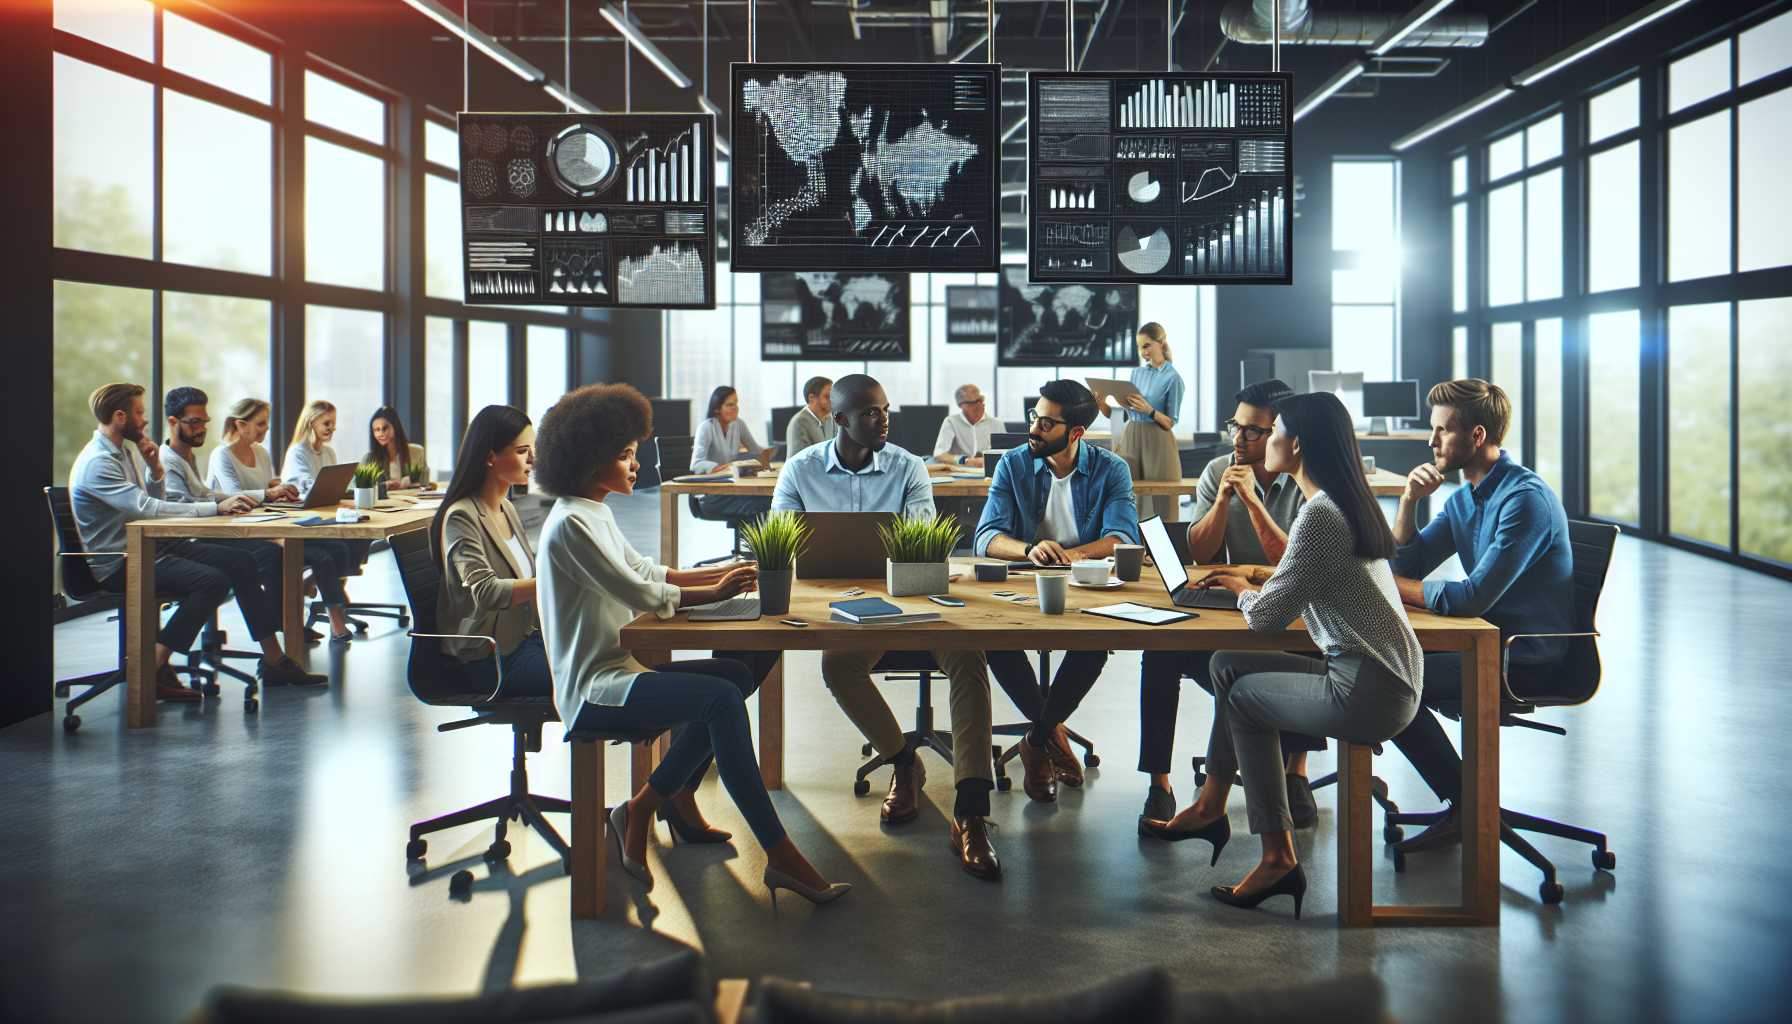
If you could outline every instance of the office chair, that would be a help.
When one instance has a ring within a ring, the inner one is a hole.
[[[693,434],[692,425],[692,400],[687,398],[649,398],[652,414],[652,421],[655,434],[663,436],[689,436]]]
[[[530,793],[525,754],[540,751],[543,726],[559,719],[551,697],[505,697],[501,661],[494,658],[495,678],[477,681],[439,648],[441,638],[485,639],[495,647],[495,638],[439,633],[436,618],[440,572],[430,552],[428,531],[419,530],[393,536],[391,544],[417,629],[407,634],[413,639],[407,670],[407,682],[414,695],[426,705],[468,707],[475,717],[439,724],[437,732],[448,732],[481,725],[509,726],[514,736],[509,792],[497,798],[411,825],[406,850],[407,861],[421,861],[427,852],[426,835],[468,823],[495,819],[494,841],[482,855],[487,862],[501,861],[512,851],[505,834],[510,820],[536,830],[561,857],[567,872],[572,870],[570,846],[545,817],[547,812],[571,813],[571,801]],[[568,739],[637,743],[656,738],[663,729],[650,732],[569,734]],[[470,875],[455,885],[471,885]]]
[[[259,663],[263,657],[260,651],[233,650],[226,647],[228,635],[220,626],[218,613],[215,609],[210,620],[201,633],[200,646],[185,653],[190,670],[206,671],[214,677],[227,676],[245,684],[245,711],[256,711],[259,680],[254,674],[229,666],[228,659],[250,660]],[[221,688],[215,680],[199,687],[206,696],[218,696]]]
[[[369,625],[364,619],[356,616],[393,618],[400,629],[409,627],[411,619],[406,605],[386,603],[364,603],[351,601],[343,607],[346,620],[355,633],[363,636],[368,633]],[[321,599],[310,602],[305,625],[308,630],[316,623],[328,617],[327,607]],[[359,565],[344,574],[344,579],[363,575],[364,554]],[[371,542],[360,542],[371,546]]]
[[[1004,749],[998,746],[992,747],[996,790],[1007,792],[1012,788],[1012,781],[1006,773],[1006,765],[1019,755],[1019,741]],[[1083,762],[1086,767],[1093,768],[1100,766],[1100,758],[1094,749],[1093,742],[1065,725],[1065,731],[1072,744],[1083,749]],[[1039,678],[1043,696],[1049,697],[1051,682],[1050,651],[1037,651]],[[1009,724],[999,724],[993,727],[992,733],[999,736],[1025,737],[1031,730],[1033,725],[1027,722]]]
[[[1500,726],[1525,728],[1566,736],[1565,728],[1527,719],[1540,708],[1578,706],[1591,700],[1601,684],[1602,667],[1597,645],[1596,614],[1619,529],[1614,525],[1571,519],[1569,523],[1575,597],[1575,632],[1515,634],[1505,637],[1500,684]],[[1595,870],[1614,871],[1616,862],[1605,834],[1500,807],[1501,841],[1543,873],[1539,894],[1545,904],[1561,903],[1565,890],[1556,880],[1555,865],[1517,832],[1529,831],[1592,845],[1591,862]],[[1532,638],[1563,638],[1571,643],[1561,660],[1547,667],[1548,678],[1541,692],[1519,697],[1512,688],[1507,656],[1514,641]],[[1384,835],[1393,845],[1395,871],[1404,871],[1407,842],[1400,834],[1402,825],[1432,826],[1451,813],[1447,808],[1433,812],[1387,814]],[[1458,721],[1463,711],[1459,702],[1439,702],[1437,712]]]
[[[931,701],[931,678],[941,671],[930,653],[922,651],[894,651],[885,653],[871,669],[871,673],[882,675],[889,681],[916,680],[919,685],[914,728],[904,733],[905,748],[919,752],[925,748],[939,755],[949,766],[953,761],[951,737],[941,733],[934,726],[934,713]],[[891,762],[888,758],[876,754],[871,744],[867,742],[861,746],[861,754],[871,758],[857,769],[853,791],[856,796],[866,796],[870,791],[869,774]]]
[[[658,436],[659,472],[662,481],[689,474],[695,437],[685,436]],[[743,546],[741,528],[745,521],[739,518],[707,513],[703,510],[699,495],[691,494],[687,496],[691,514],[701,520],[725,523],[733,533],[732,549],[728,554],[695,562],[698,567],[727,561],[737,556]]]
[[[46,487],[44,491],[48,508],[57,532],[58,555],[62,560],[62,591],[68,599],[77,603],[120,595],[124,586],[123,568],[111,578],[117,580],[117,589],[110,588],[93,574],[89,559],[108,556],[129,557],[123,552],[90,552],[85,550],[73,512],[70,491],[64,487]],[[87,687],[86,691],[68,699],[62,726],[68,734],[77,731],[82,723],[76,709],[125,681],[127,620],[123,603],[117,615],[117,667],[112,670],[54,681],[54,692],[57,697],[68,696],[74,687]],[[185,668],[175,667],[175,672],[187,674],[194,688],[216,695],[215,674],[191,664]],[[245,701],[245,711],[254,712],[257,708],[252,689]],[[177,595],[158,593],[158,603],[164,604],[178,599]]]
[[[941,425],[953,408],[942,405],[905,405],[900,410],[902,429],[900,435],[894,422],[891,427],[891,440],[898,442],[899,446],[924,459],[931,459],[933,453],[932,446],[938,436]]]

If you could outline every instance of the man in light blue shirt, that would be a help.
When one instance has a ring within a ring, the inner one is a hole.
[[[936,514],[926,468],[920,457],[888,444],[889,400],[879,382],[864,374],[852,374],[834,382],[833,416],[838,428],[833,442],[809,447],[786,463],[774,492],[772,511],[846,512],[865,511],[898,512],[908,517],[932,518]],[[933,659],[949,678],[956,796],[950,831],[951,845],[963,869],[975,878],[996,881],[1001,868],[988,838],[989,792],[993,788],[992,721],[986,661],[980,651],[932,651]],[[881,756],[894,765],[890,787],[880,813],[891,826],[913,820],[919,813],[919,796],[925,780],[924,765],[869,675],[883,652],[827,650],[822,655],[822,677],[842,709]]]

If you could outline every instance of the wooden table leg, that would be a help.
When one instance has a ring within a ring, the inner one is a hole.
[[[669,491],[662,486],[660,496],[660,563],[675,569],[679,567],[678,554],[678,515],[677,494]]]
[[[157,541],[140,530],[127,530],[126,599],[124,611],[126,632],[126,725],[131,728],[155,726],[157,712],[155,651],[160,622],[160,607],[156,597],[155,565]]]
[[[574,741],[571,774],[571,870],[572,880],[571,913],[574,918],[595,918],[604,911],[607,848],[604,832],[606,824],[604,765],[604,744],[599,741]]]
[[[308,667],[308,646],[305,639],[303,594],[304,541],[298,538],[286,538],[281,541],[283,552],[282,581],[280,595],[282,615],[282,628],[287,654],[302,667]]]
[[[758,694],[759,708],[759,756],[763,782],[766,790],[780,790],[784,788],[784,723],[783,656],[782,652],[761,684]]]
[[[1337,765],[1338,810],[1337,821],[1338,898],[1340,926],[1363,927],[1373,924],[1372,897],[1372,870],[1373,864],[1371,784],[1372,780],[1372,747],[1340,741]]]
[[[1477,637],[1473,650],[1464,653],[1462,671],[1462,869],[1463,909],[1479,923],[1497,925],[1499,920],[1500,835],[1499,804],[1499,701],[1501,670],[1499,638],[1491,632]]]

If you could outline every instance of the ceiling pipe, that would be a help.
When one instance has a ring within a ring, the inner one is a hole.
[[[1284,0],[1281,37],[1282,44],[1368,47],[1375,44],[1408,17],[1403,13],[1314,11],[1306,0]],[[1482,14],[1468,13],[1430,19],[1402,39],[1400,45],[1407,48],[1438,47],[1477,47],[1485,44],[1489,34],[1488,19]],[[1275,39],[1273,0],[1234,0],[1221,11],[1220,24],[1224,37],[1238,43],[1269,46]]]

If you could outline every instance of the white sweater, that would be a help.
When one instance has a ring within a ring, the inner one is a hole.
[[[314,449],[308,444],[301,442],[289,446],[282,472],[282,481],[296,485],[299,490],[301,499],[307,497],[321,470],[329,466],[338,464],[338,459],[332,446],[324,445],[319,449]]]

